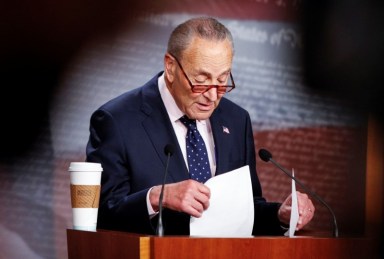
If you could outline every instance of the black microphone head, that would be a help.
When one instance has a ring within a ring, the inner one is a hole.
[[[272,155],[268,150],[264,149],[260,149],[259,152],[259,156],[263,161],[267,162],[271,161],[269,160],[272,159]]]
[[[172,144],[168,144],[164,147],[164,151],[167,156],[170,155],[168,156],[172,156],[174,152],[174,146]]]

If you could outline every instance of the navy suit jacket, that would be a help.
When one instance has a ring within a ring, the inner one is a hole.
[[[157,217],[150,219],[147,209],[146,196],[150,187],[162,184],[167,158],[164,152],[164,147],[168,144],[172,144],[175,148],[174,153],[170,160],[166,182],[173,183],[189,179],[189,174],[173,128],[158,90],[158,77],[163,73],[161,72],[144,85],[117,97],[103,105],[92,114],[90,124],[90,136],[86,149],[87,161],[101,163],[103,168],[98,223],[98,229],[109,229],[148,234],[155,234],[157,222]],[[254,142],[251,120],[247,111],[225,98],[222,98],[219,105],[210,118],[216,150],[216,176],[249,164],[250,168],[255,205],[255,221],[253,235],[282,234],[277,214],[280,203],[266,202],[262,195],[261,187],[256,172],[256,162]],[[163,213],[164,234],[169,235],[189,235],[189,218],[187,214],[165,209]],[[223,127],[227,128],[229,133],[224,131]]]

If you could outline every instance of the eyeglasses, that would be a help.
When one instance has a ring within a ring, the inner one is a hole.
[[[235,88],[235,85],[231,71],[230,73],[230,77],[232,85],[193,85],[184,70],[177,58],[172,55],[171,55],[176,61],[178,65],[183,73],[189,84],[192,90],[192,92],[197,93],[204,93],[208,91],[213,88],[216,88],[218,94],[224,94],[231,91]]]

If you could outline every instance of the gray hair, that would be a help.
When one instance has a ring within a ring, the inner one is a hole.
[[[167,51],[174,56],[180,60],[182,57],[183,51],[187,49],[189,45],[195,37],[201,37],[199,38],[215,41],[222,41],[227,40],[231,43],[232,49],[232,53],[234,53],[234,47],[232,35],[230,31],[221,23],[217,20],[213,18],[209,17],[199,17],[190,19],[179,25],[174,29],[170,36],[168,43],[168,47]]]

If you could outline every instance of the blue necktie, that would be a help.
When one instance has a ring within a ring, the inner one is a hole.
[[[190,178],[203,183],[208,180],[211,176],[211,172],[208,158],[207,149],[205,145],[204,141],[199,132],[196,125],[196,120],[191,120],[185,115],[179,119],[188,129],[186,137],[186,144],[187,158],[190,176]]]

